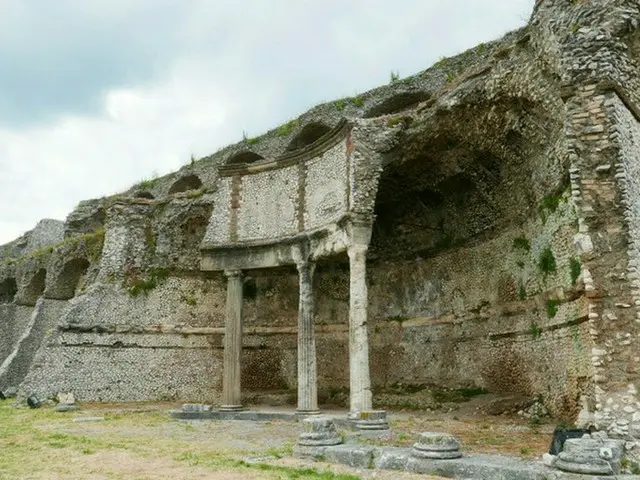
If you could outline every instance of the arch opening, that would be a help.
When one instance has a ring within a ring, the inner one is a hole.
[[[55,284],[51,290],[47,292],[47,296],[54,299],[67,300],[73,298],[75,295],[82,278],[86,273],[90,265],[89,261],[83,258],[76,258],[65,263],[59,276]]]
[[[136,198],[147,199],[151,200],[155,199],[154,195],[150,192],[145,190],[141,190],[134,193],[134,197]]]
[[[32,277],[24,290],[21,295],[21,302],[26,305],[35,305],[38,299],[43,293],[45,289],[45,282],[47,273],[46,269],[42,268]]]
[[[0,304],[13,302],[18,290],[17,283],[15,278],[9,278],[0,282]]]
[[[228,165],[234,165],[249,164],[257,162],[265,159],[260,155],[251,151],[244,151],[231,156],[226,163]]]
[[[429,99],[430,98],[429,94],[422,92],[403,92],[389,98],[368,110],[363,116],[363,118],[371,118],[400,112],[407,109],[412,106]]]
[[[169,194],[173,194],[180,193],[192,190],[196,190],[202,187],[202,182],[198,176],[193,174],[182,177],[173,183],[169,190]]]
[[[192,217],[186,220],[181,226],[182,241],[181,242],[181,248],[186,251],[193,251],[198,252],[201,243],[205,235],[208,224],[208,220],[200,216]]]
[[[286,149],[287,153],[293,151],[303,148],[312,144],[327,134],[332,130],[328,125],[318,122],[311,122],[303,127],[301,131],[292,139]]]

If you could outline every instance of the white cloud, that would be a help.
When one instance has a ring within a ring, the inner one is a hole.
[[[0,0],[0,10],[6,2],[14,10],[12,20],[20,26],[48,24],[43,15],[71,15],[72,36],[56,43],[57,52],[46,59],[62,69],[71,64],[84,42],[83,59],[93,44],[106,63],[125,73],[103,78],[88,71],[74,79],[87,87],[76,90],[72,81],[67,93],[77,105],[97,103],[93,111],[56,101],[55,96],[68,73],[51,67],[43,81],[38,101],[52,101],[46,107],[50,120],[45,123],[6,122],[8,110],[0,114],[6,120],[0,130],[0,244],[14,239],[44,217],[65,218],[78,201],[117,192],[152,174],[172,171],[189,161],[190,155],[203,156],[241,138],[243,130],[253,136],[311,107],[314,103],[347,95],[387,82],[390,70],[399,70],[403,76],[421,71],[442,55],[450,55],[496,37],[523,24],[533,5],[531,0],[452,0],[446,3],[434,0],[402,0],[391,3],[380,0],[339,1],[247,0],[242,3],[201,1],[179,2],[140,0],[61,1],[67,8],[44,11],[25,7],[29,0]],[[46,47],[46,35],[24,50],[36,57]],[[21,44],[14,41],[10,57],[20,64]],[[109,33],[122,33],[108,46]],[[95,44],[91,31],[99,26]],[[130,43],[136,55],[126,54]],[[136,74],[127,75],[129,63]]]

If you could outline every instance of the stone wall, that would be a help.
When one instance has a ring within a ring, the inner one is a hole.
[[[554,414],[572,421],[582,406],[598,425],[617,435],[640,437],[640,404],[637,397],[640,288],[640,173],[637,160],[640,150],[638,54],[640,6],[629,0],[590,2],[540,1],[528,26],[401,81],[353,97],[323,104],[258,138],[247,138],[163,178],[149,179],[114,197],[82,202],[66,221],[63,242],[57,225],[39,240],[26,236],[0,250],[0,360],[7,357],[24,331],[39,297],[70,301],[53,335],[44,339],[21,390],[48,395],[71,389],[80,401],[172,400],[217,402],[220,394],[225,288],[223,275],[200,272],[201,243],[272,241],[333,223],[348,211],[376,217],[368,265],[372,377],[378,403],[403,405],[404,393],[426,387],[483,387],[493,392],[541,397]],[[242,381],[245,394],[295,391],[298,282],[293,266],[270,271],[251,271],[245,283],[245,328]],[[315,279],[319,387],[323,397],[348,387],[348,263],[344,254],[318,264]],[[238,158],[253,159],[255,163],[233,164]],[[327,137],[316,138],[314,132],[333,132]]]

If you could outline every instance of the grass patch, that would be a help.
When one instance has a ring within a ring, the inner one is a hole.
[[[541,202],[541,207],[547,210],[552,213],[555,213],[560,203],[561,199],[561,195],[546,195]]]
[[[541,337],[542,332],[541,328],[536,324],[533,321],[530,325],[530,327],[529,332],[534,340],[535,340]]]
[[[574,285],[577,283],[578,279],[579,278],[582,271],[582,269],[580,261],[575,258],[572,257],[570,260],[570,264],[569,265],[572,284]]]
[[[525,300],[527,296],[525,285],[522,283],[520,283],[518,292],[518,296],[520,300]]]
[[[356,480],[361,478],[353,475],[337,474],[327,471],[321,471],[310,468],[298,468],[267,464],[262,462],[250,462],[243,460],[232,459],[215,453],[204,453],[184,452],[173,458],[178,461],[184,462],[190,466],[206,467],[214,469],[227,468],[246,470],[258,470],[278,474],[278,478],[287,479],[300,479],[331,480]]]
[[[151,178],[146,178],[142,180],[136,185],[139,189],[146,190],[152,189],[152,188],[156,186],[159,180],[158,174],[154,173]]]
[[[546,310],[548,318],[553,318],[556,316],[558,309],[559,304],[560,306],[560,301],[551,299],[548,299],[546,303]]]
[[[358,96],[352,97],[351,101],[356,107],[361,108],[363,107],[365,103],[363,98],[361,96],[357,95]]]
[[[387,126],[391,128],[392,128],[403,122],[403,117],[399,116],[394,116],[396,117],[392,117],[387,120]]]
[[[390,74],[390,79],[389,83],[392,84],[394,84],[400,81],[400,76],[398,71],[391,71]]]
[[[529,241],[526,237],[522,236],[520,237],[514,238],[513,243],[513,248],[516,249],[520,249],[525,251],[528,252],[531,250],[531,246]]]
[[[162,268],[152,268],[144,278],[141,278],[136,275],[129,275],[125,278],[123,286],[126,288],[128,294],[133,297],[136,297],[142,294],[146,295],[163,282],[169,275],[169,270]]]
[[[180,300],[184,303],[190,306],[196,306],[197,302],[196,297],[192,294],[185,294],[181,295]]]
[[[339,111],[343,111],[346,108],[347,104],[347,99],[339,99],[335,101],[334,100],[333,104]]]
[[[557,269],[556,259],[550,247],[546,247],[540,254],[539,257],[538,266],[540,270],[545,276],[556,273]]]
[[[297,120],[292,120],[284,124],[277,128],[276,135],[280,137],[284,136],[288,136],[294,129],[297,125],[299,120],[295,119]]]

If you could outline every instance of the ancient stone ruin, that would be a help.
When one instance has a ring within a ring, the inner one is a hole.
[[[323,403],[348,400],[349,417],[362,428],[385,428],[384,410],[395,406],[430,407],[429,388],[468,389],[540,399],[555,418],[592,425],[632,444],[640,437],[640,401],[637,396],[640,342],[640,6],[633,0],[539,0],[526,27],[447,59],[422,72],[362,94],[322,104],[259,137],[247,138],[210,156],[190,162],[174,174],[146,180],[115,196],[81,202],[63,223],[45,219],[24,236],[0,248],[0,391],[17,387],[19,396],[51,397],[71,391],[77,401],[168,400],[212,404],[230,412],[256,402],[294,405],[302,416],[316,414]]]

